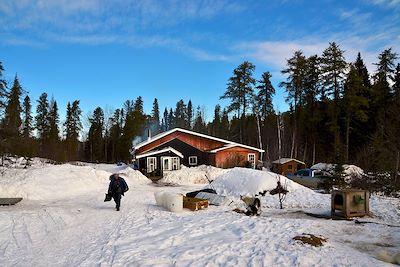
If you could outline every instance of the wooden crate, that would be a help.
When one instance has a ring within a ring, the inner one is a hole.
[[[183,196],[183,208],[186,208],[191,210],[194,211],[207,208],[209,204],[207,200],[196,198],[194,198]]]
[[[349,189],[342,190],[333,190],[331,194],[331,213],[332,217],[345,217],[345,218],[366,216],[369,215],[369,192],[365,190]]]

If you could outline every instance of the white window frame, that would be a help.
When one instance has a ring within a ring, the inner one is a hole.
[[[189,156],[189,165],[193,165],[194,166],[198,164],[198,161],[197,156]],[[194,162],[191,161],[194,160]]]
[[[147,157],[147,173],[150,173],[156,170],[157,168],[157,158],[155,157]],[[152,161],[154,162],[151,162]]]
[[[256,157],[255,153],[248,153],[248,160],[251,164],[252,168],[255,168]],[[251,159],[252,158],[254,159]]]
[[[171,157],[171,168],[169,169],[174,170],[179,170],[180,168],[180,158],[178,157]]]

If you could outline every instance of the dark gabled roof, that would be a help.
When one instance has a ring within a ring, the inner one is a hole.
[[[199,133],[184,129],[180,128],[175,128],[168,131],[159,134],[149,139],[134,146],[135,149],[138,149],[159,139],[170,134],[178,131],[181,132],[200,137],[216,141],[223,143],[225,143],[224,149],[235,146],[239,146],[245,148],[258,151],[260,152],[264,152],[264,150],[258,148],[245,145],[234,142],[219,138]]]

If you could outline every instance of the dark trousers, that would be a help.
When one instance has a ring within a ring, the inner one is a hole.
[[[113,198],[116,204],[116,208],[118,209],[120,208],[121,198],[121,193],[114,193],[113,196]]]

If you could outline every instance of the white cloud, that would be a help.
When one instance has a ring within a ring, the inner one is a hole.
[[[365,1],[374,5],[379,5],[387,7],[400,7],[400,0],[367,0]]]

